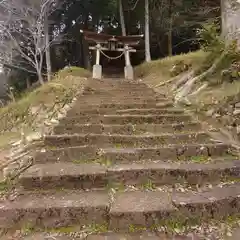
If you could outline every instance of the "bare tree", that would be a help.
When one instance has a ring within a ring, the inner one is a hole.
[[[226,43],[230,42],[234,40],[237,40],[238,46],[240,49],[240,0],[221,0],[222,23],[222,34],[226,41]]]
[[[0,32],[1,36],[0,55],[0,63],[4,64],[25,70],[29,70],[22,66],[23,61],[27,62],[34,70],[38,77],[39,83],[44,84],[43,73],[43,62],[46,53],[46,61],[48,65],[47,70],[51,71],[49,50],[51,42],[50,43],[47,22],[50,6],[53,10],[56,4],[54,0],[15,0],[1,0],[0,5],[1,12],[0,19]],[[24,61],[15,60],[18,55]],[[49,72],[49,78],[52,73]]]
[[[45,52],[46,58],[47,74],[47,78],[49,82],[51,80],[52,72],[51,60],[50,51],[50,44],[49,27],[48,15],[49,13],[49,6],[48,4],[45,16],[44,27],[45,42],[47,47],[46,46]]]
[[[172,56],[173,49],[172,48],[172,36],[173,32],[172,34],[173,28],[173,0],[169,0],[169,24],[168,35],[167,33],[168,37],[168,55],[171,56]]]
[[[149,0],[145,0],[145,58],[146,62],[150,62],[151,61],[150,44],[150,38],[149,34],[150,36],[149,27]]]
[[[119,10],[120,20],[122,32],[122,36],[126,36],[126,29],[124,16],[123,5],[122,0],[119,0]]]

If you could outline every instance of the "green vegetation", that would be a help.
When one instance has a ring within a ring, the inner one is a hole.
[[[85,160],[80,159],[80,160],[75,159],[71,161],[73,162],[71,163],[78,164],[89,163],[87,162],[89,161]]]
[[[1,183],[0,181],[0,192],[4,192],[8,191],[11,185],[6,181],[2,181]]]
[[[38,229],[35,225],[34,227],[34,224],[27,222],[29,223],[25,223],[21,230],[25,235],[28,235],[38,231]]]
[[[95,224],[95,223],[84,226],[76,225],[71,226],[67,227],[62,227],[49,229],[45,229],[46,232],[54,233],[53,232],[66,234],[70,234],[76,232],[84,232],[93,234],[102,233],[106,233],[108,230],[108,224],[105,222],[101,223],[103,224]]]
[[[104,233],[108,232],[108,223],[105,223],[101,224],[93,224],[89,226],[89,230],[94,233]]]
[[[117,143],[113,145],[115,146],[114,147],[118,149],[123,148],[123,145],[121,143]]]
[[[110,181],[109,182],[106,187],[106,188],[108,191],[109,192],[113,190],[115,191],[122,192],[126,189],[126,186],[122,183],[118,182],[114,182]]]
[[[48,230],[48,232],[54,232],[68,234],[75,232],[77,232],[75,231],[80,229],[78,229],[79,227],[74,226],[70,226],[68,227],[61,227]]]
[[[210,161],[212,159],[210,157],[202,155],[203,156],[192,156],[190,160],[191,162],[200,163],[206,163]]]
[[[152,180],[149,179],[145,181],[141,186],[142,189],[147,190],[151,190],[151,191],[155,189],[156,189],[156,187],[154,183],[153,184]]]
[[[75,159],[71,161],[76,164],[92,163],[98,163],[107,167],[109,167],[113,165],[113,163],[110,159],[102,158],[99,158],[95,159]]]
[[[0,193],[4,193],[3,194],[7,193],[15,187],[16,183],[16,181],[12,179],[11,180],[11,176],[8,176],[5,180],[1,181],[0,182]]]
[[[85,69],[73,66],[72,67],[68,67],[61,70],[56,74],[56,77],[65,78],[69,76],[78,77],[85,77],[87,78],[91,76],[91,73]]]
[[[207,223],[210,229],[213,227],[215,229],[221,228],[220,233],[221,237],[225,237],[236,227],[237,227],[240,220],[239,216],[232,215],[227,217],[223,220],[211,220],[207,221],[203,224],[201,224],[200,219],[196,217],[190,217],[192,218],[187,220],[177,216],[171,220],[157,220],[156,218],[156,223],[149,227],[146,227],[138,225],[130,224],[128,228],[128,233],[134,233],[141,232],[149,230],[153,231],[157,230],[162,229],[168,232],[168,234],[180,234],[194,231],[194,229],[206,228],[208,231]],[[44,229],[45,232],[53,233],[70,234],[76,232],[82,232],[88,234],[94,234],[105,233],[109,231],[108,225],[107,221],[102,224],[90,224],[85,226],[75,225],[76,226],[63,227],[48,229]],[[33,233],[42,230],[32,224],[27,222],[21,230],[25,235],[29,235]],[[115,229],[116,232],[119,229]]]

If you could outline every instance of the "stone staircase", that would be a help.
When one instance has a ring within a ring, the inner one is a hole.
[[[0,203],[0,226],[5,228],[16,227],[22,227],[26,224],[43,229],[65,228],[72,226],[81,226],[104,225],[108,231],[121,232],[128,232],[132,229],[140,229],[155,230],[164,225],[176,223],[189,224],[198,223],[212,219],[223,219],[231,215],[237,215],[240,211],[240,186],[239,182],[240,162],[236,157],[230,154],[231,146],[213,141],[201,127],[200,123],[194,121],[180,109],[174,107],[172,102],[162,96],[156,96],[153,90],[142,83],[106,80],[102,81],[90,80],[83,94],[78,99],[75,105],[54,129],[54,134],[45,137],[45,147],[37,152],[34,159],[34,164],[20,176],[19,183],[22,189],[21,194],[13,201],[8,201]],[[129,239],[131,238],[102,238],[97,234],[86,239]],[[166,239],[157,237],[133,238],[136,239]]]

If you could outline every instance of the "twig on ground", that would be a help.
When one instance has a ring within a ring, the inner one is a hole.
[[[176,76],[164,82],[162,82],[160,83],[153,87],[156,88],[157,88],[165,85],[172,82],[176,81],[179,77],[179,76],[180,75]]]

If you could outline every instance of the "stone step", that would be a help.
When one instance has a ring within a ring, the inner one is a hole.
[[[146,232],[141,232],[137,230],[138,228],[136,227],[136,230],[133,229],[134,233],[107,233],[93,234],[86,237],[86,240],[204,240],[199,238],[196,234],[189,234],[185,235],[177,234],[169,234],[161,232],[158,232],[157,229],[154,231],[150,232],[144,231]],[[71,239],[57,239],[60,240],[73,240]]]
[[[131,95],[132,94],[143,94],[151,96],[153,95],[165,97],[161,94],[158,94],[152,89],[145,86],[143,87],[131,86],[127,87],[121,86],[101,86],[101,88],[92,87],[86,86],[83,92],[83,95],[88,94],[110,94],[108,95],[115,93],[119,94],[123,93]]]
[[[131,97],[129,98],[134,97],[149,98],[153,98],[159,101],[164,100],[162,101],[166,101],[167,99],[167,98],[161,95],[158,95],[151,90],[142,90],[134,91],[136,90],[116,89],[118,90],[111,89],[107,89],[109,90],[101,91],[92,91],[88,92],[86,91],[78,98],[91,97],[89,96],[107,97],[124,97],[122,96]]]
[[[153,108],[151,109],[129,109],[117,110],[116,113],[119,114],[130,114],[135,115],[140,114],[138,115],[145,114],[147,115],[152,114],[182,114],[185,112],[181,109],[173,108],[163,109]]]
[[[114,134],[127,134],[131,135],[133,134],[156,133],[156,134],[160,133],[164,134],[165,133],[174,133],[185,132],[183,133],[197,132],[201,131],[202,127],[201,127],[200,123],[194,122],[183,124],[184,123],[175,124],[140,124],[134,125],[130,124],[118,125],[112,125],[90,124],[78,124],[70,126],[68,126],[61,124],[55,127],[54,128],[54,134],[61,134],[88,133],[92,133],[99,134],[103,133]]]
[[[164,124],[176,123],[189,122],[191,121],[191,117],[187,115],[166,114],[164,115],[131,115],[126,114],[124,115],[91,115],[87,116],[69,117],[60,120],[60,124],[70,125],[77,124],[91,123],[92,124],[143,124],[147,123],[152,124],[152,123],[157,124]]]
[[[109,108],[101,109],[85,109],[83,110],[76,105],[75,107],[70,110],[67,114],[67,117],[81,116],[92,115],[96,115],[119,114],[117,115],[127,114],[140,115],[147,114],[145,115],[154,114],[182,114],[184,113],[183,110],[174,108],[162,109],[157,108],[145,109],[128,109],[118,110]]]
[[[111,232],[107,233],[91,233],[91,229],[89,234],[84,238],[84,233],[81,232],[81,230],[75,231],[73,232],[61,233],[61,227],[59,230],[60,232],[57,231],[58,229],[52,232],[38,233],[32,233],[29,235],[22,238],[18,238],[18,240],[84,240],[138,240],[204,240],[202,239],[197,237],[197,235],[193,233],[191,234],[169,234],[161,232],[157,232],[157,230],[154,232],[148,231],[150,232],[145,232],[123,233],[115,233]]]
[[[165,100],[157,101],[156,99],[152,98],[143,98],[135,97],[133,98],[125,96],[121,97],[114,97],[116,96],[108,97],[91,96],[87,96],[80,99],[76,102],[76,105],[82,104],[80,105],[86,104],[90,105],[99,104],[131,104],[137,103],[140,104],[156,104],[160,102],[161,103],[166,103],[166,104],[170,101]]]
[[[76,105],[81,105],[79,106],[86,105],[105,104],[105,103],[112,104],[127,104],[136,102],[139,104],[157,104],[157,101],[153,99],[138,99],[120,98],[110,98],[108,97],[104,99],[105,98],[94,97],[91,97],[87,98],[81,99],[81,101],[76,103],[78,104]]]
[[[61,147],[72,146],[95,145],[99,147],[105,147],[112,146],[118,148],[130,147],[131,146],[138,147],[157,146],[180,143],[184,144],[189,143],[206,143],[211,141],[209,135],[204,132],[198,132],[196,133],[183,133],[167,134],[163,134],[133,135],[123,135],[115,134],[111,135],[107,134],[85,134],[63,135],[49,135],[44,138],[44,143],[48,146]]]
[[[169,101],[161,103],[130,103],[132,102],[124,103],[111,103],[105,102],[107,103],[87,104],[87,105],[82,103],[81,101],[77,101],[73,109],[81,109],[81,111],[84,110],[82,111],[89,109],[100,109],[98,110],[107,109],[113,109],[117,110],[126,109],[132,109],[136,108],[140,109],[144,108],[157,108],[159,109],[164,108],[168,108],[168,107],[172,108],[173,106],[173,102]]]
[[[177,221],[177,224],[181,222],[187,224],[194,220],[197,221],[206,221],[210,219],[222,219],[227,217],[232,214],[238,214],[240,210],[240,183],[229,186],[221,187],[216,187],[203,192],[175,193],[172,194],[154,191],[140,191],[120,192],[116,194],[115,199],[111,206],[109,214],[110,229],[126,229],[126,226],[132,225],[137,226],[146,226],[148,229],[155,225],[162,224],[164,222],[172,222]]]
[[[113,91],[115,90],[110,90],[103,92],[83,92],[83,93],[79,98],[79,100],[82,99],[90,97],[109,98],[130,98],[135,99],[133,98],[140,99],[153,99],[157,101],[165,101],[169,100],[165,97],[157,95],[154,92],[150,91],[134,91],[130,90],[130,92],[123,89],[124,90]]]
[[[115,81],[115,82],[111,80],[107,82],[104,78],[104,80],[100,82],[94,82],[91,80],[92,82],[88,84],[88,86],[86,87],[99,90],[105,90],[106,88],[110,88],[114,89],[115,88],[120,89],[118,88],[129,89],[149,89],[149,88],[146,84],[142,83],[138,83],[119,81]]]
[[[191,191],[182,193],[177,191],[171,192],[141,190],[121,192],[121,191],[110,194],[106,191],[90,191],[86,192],[82,191],[50,191],[44,192],[40,191],[30,192],[23,192],[17,197],[11,201],[5,201],[1,203],[0,214],[0,228],[9,228],[16,225],[21,226],[28,224],[32,226],[46,229],[47,228],[68,227],[76,224],[80,226],[84,225],[101,224],[106,223],[108,228],[116,231],[121,230],[129,230],[129,226],[134,226],[150,228],[170,222],[177,222],[185,225],[193,221],[206,221],[210,219],[221,219],[226,218],[230,215],[239,213],[240,209],[240,183],[228,185],[197,192]]]
[[[209,143],[207,144],[187,144],[185,145],[177,144],[169,146],[163,146],[143,148],[100,148],[96,146],[88,146],[56,148],[52,149],[44,148],[41,150],[37,151],[33,161],[36,163],[44,163],[57,162],[68,161],[69,162],[76,161],[86,162],[99,160],[100,161],[120,162],[124,162],[128,163],[130,162],[137,161],[136,162],[149,159],[152,160],[159,160],[166,161],[170,160],[175,161],[191,161],[192,157],[204,157],[202,158],[210,157],[225,156],[229,156],[231,148],[230,145],[217,143]]]
[[[87,91],[89,89],[93,89],[98,91],[102,91],[118,89],[133,90],[150,90],[154,91],[153,89],[148,87],[146,84],[142,83],[126,83],[122,82],[118,83],[114,82],[115,83],[107,82],[108,83],[104,82],[100,83],[91,83],[86,87]]]
[[[167,98],[161,95],[157,95],[155,92],[150,89],[142,89],[144,90],[138,89],[139,90],[131,89],[123,89],[125,88],[119,89],[111,89],[102,91],[100,90],[83,91],[82,95],[79,97],[82,98],[86,96],[100,96],[98,97],[105,96],[113,97],[117,96],[138,97],[153,98],[158,99],[166,100]]]
[[[117,100],[117,99],[121,100],[128,99],[134,101],[143,100],[147,101],[148,100],[160,101],[159,102],[163,101],[164,102],[169,100],[160,96],[157,96],[153,94],[149,94],[141,93],[143,94],[137,93],[133,93],[129,94],[123,91],[124,92],[115,93],[111,92],[101,93],[86,93],[79,97],[79,101],[81,100],[95,98],[95,99],[97,98],[103,100],[109,100],[113,99]]]
[[[115,82],[111,80],[107,82],[105,79],[101,82],[93,82],[89,84],[88,83],[88,87],[93,88],[100,90],[100,89],[104,90],[106,87],[117,88],[124,88],[129,89],[127,88],[140,89],[149,89],[149,87],[144,83],[131,82],[119,81],[115,81]]]
[[[51,192],[42,192],[38,191],[21,193],[14,201],[1,202],[0,215],[0,228],[8,228],[16,224],[24,226],[27,224],[31,226],[37,226],[41,228],[46,228],[67,227],[74,224],[85,225],[89,225],[95,222],[100,223],[106,222],[107,220],[109,209],[109,197],[106,191],[83,192],[81,191],[59,191],[55,190]]]
[[[59,163],[37,164],[32,166],[20,176],[20,184],[27,190],[38,188],[45,189],[63,188],[80,189],[104,188],[110,185],[112,186],[127,185],[142,186],[149,181],[155,185],[163,185],[161,184],[173,185],[177,183],[186,183],[190,185],[201,185],[208,183],[218,182],[228,178],[232,179],[240,176],[240,160],[228,160],[226,161],[223,160],[219,162],[206,164],[202,163],[168,163],[159,161],[157,162],[148,161],[136,163],[120,164],[109,166],[96,163]]]
[[[123,83],[125,82],[117,83],[113,83],[107,82],[109,83],[102,83],[98,84],[98,83],[89,84],[88,87],[94,89],[105,91],[107,89],[123,89],[127,90],[129,89],[134,90],[143,89],[152,89],[150,90],[154,91],[153,89],[148,87],[146,84],[142,83]]]
[[[100,90],[104,91],[106,88],[117,89],[122,89],[120,88],[127,89],[134,89],[132,90],[141,89],[150,89],[146,84],[132,83],[125,83],[123,82],[119,83],[113,82],[115,83],[106,83],[103,82],[99,84],[98,83],[88,84],[86,89],[95,89],[99,91]]]

